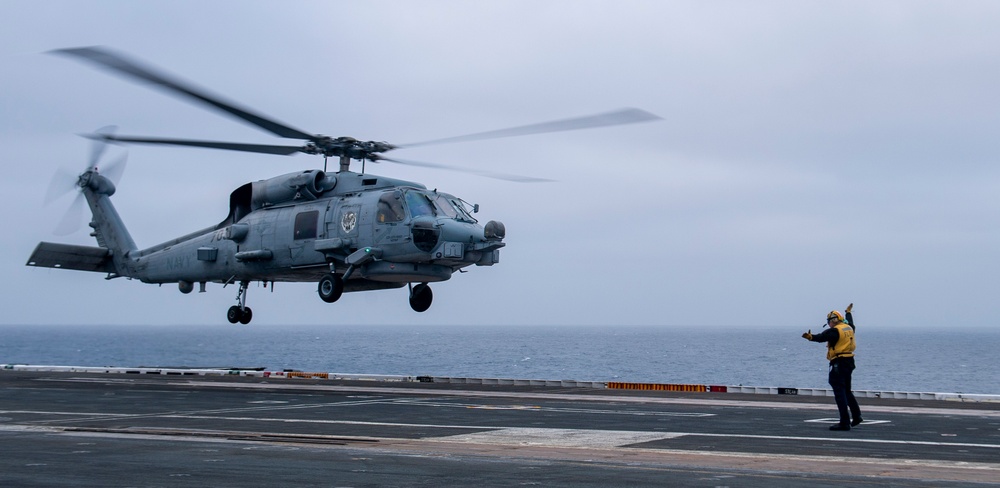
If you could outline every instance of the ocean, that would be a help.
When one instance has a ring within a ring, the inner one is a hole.
[[[205,367],[287,369],[316,372],[526,379],[704,384],[709,385],[817,388],[827,388],[825,345],[803,340],[799,329],[748,327],[556,326],[237,326],[223,324],[195,326],[0,326],[0,364],[153,367]],[[858,327],[857,367],[853,380],[854,390],[1000,394],[1000,329],[867,329]]]

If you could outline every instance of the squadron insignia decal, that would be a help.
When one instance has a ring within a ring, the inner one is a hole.
[[[356,213],[353,211],[347,211],[343,216],[341,222],[341,227],[345,233],[350,233],[355,228],[357,220]]]

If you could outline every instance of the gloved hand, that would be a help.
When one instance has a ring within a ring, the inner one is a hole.
[[[807,340],[811,340],[810,341],[813,339],[813,335],[811,333],[811,329],[805,333],[802,334],[802,337]]]
[[[853,307],[853,303],[850,303],[845,310],[845,315],[851,313]]]

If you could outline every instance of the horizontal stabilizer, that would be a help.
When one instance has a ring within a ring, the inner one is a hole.
[[[109,273],[116,273],[113,263],[111,250],[105,248],[44,242],[40,242],[27,262],[27,266],[43,267]]]

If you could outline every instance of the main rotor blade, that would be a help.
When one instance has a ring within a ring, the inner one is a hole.
[[[588,116],[553,121],[479,133],[395,146],[399,148],[405,148],[437,144],[453,143],[545,133],[576,130],[660,120],[660,116],[635,108],[626,108],[610,112]]]
[[[90,47],[61,49],[50,51],[51,53],[77,57],[102,67],[152,84],[175,94],[181,95],[198,101],[225,112],[279,136],[287,138],[314,140],[318,137],[307,133],[240,107],[233,103],[222,101],[220,97],[209,94],[188,84],[140,63],[108,49],[94,46]]]
[[[386,161],[406,165],[443,169],[473,174],[486,177],[503,180],[522,183],[543,182],[553,182],[553,180],[501,173],[479,170],[469,168],[453,166],[409,160],[404,160],[391,158],[379,157],[376,161]]]
[[[210,148],[248,152],[281,155],[290,155],[304,150],[302,146],[267,145],[196,140],[161,138],[151,138],[120,136],[109,136],[94,134],[85,137],[96,138],[107,141],[159,145],[167,145]]]

